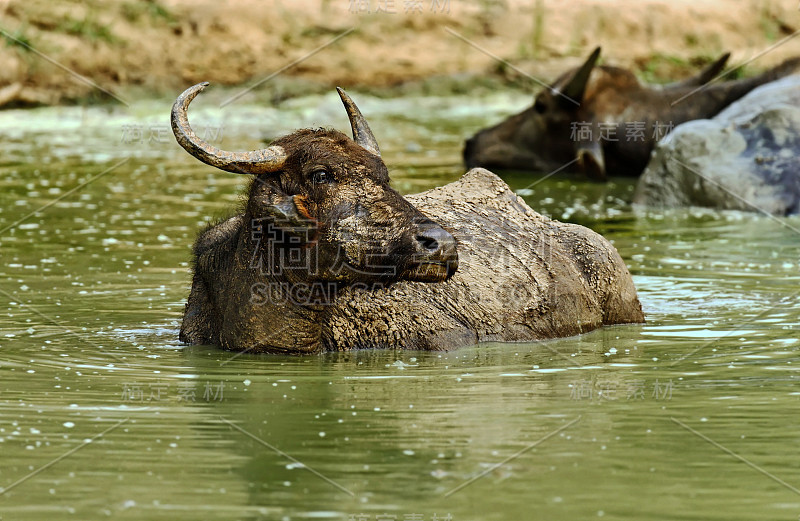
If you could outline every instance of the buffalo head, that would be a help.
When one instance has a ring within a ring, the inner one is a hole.
[[[468,168],[479,166],[490,168],[500,168],[547,172],[558,168],[577,158],[575,144],[570,138],[572,124],[579,118],[589,79],[600,53],[599,47],[593,52],[582,66],[561,76],[551,87],[543,90],[535,97],[534,104],[523,112],[512,116],[495,126],[482,130],[465,142],[464,159]]]
[[[288,282],[328,282],[340,284],[369,283],[385,283],[401,280],[425,282],[443,282],[455,274],[458,264],[456,242],[453,236],[414,207],[390,186],[387,168],[381,158],[378,145],[366,121],[355,104],[343,90],[337,89],[350,119],[353,139],[335,130],[322,129],[297,131],[274,141],[265,149],[247,152],[229,152],[218,149],[198,138],[189,125],[186,112],[189,104],[208,83],[202,83],[189,88],[176,100],[172,112],[172,127],[178,143],[193,156],[208,164],[229,172],[254,175],[245,209],[245,224],[251,227],[248,237],[238,239],[252,242],[247,248],[259,259],[261,269]]]

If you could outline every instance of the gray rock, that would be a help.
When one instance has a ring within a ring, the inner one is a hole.
[[[662,207],[701,206],[725,209],[766,212],[777,215],[795,214],[800,212],[800,95],[800,76],[793,75],[758,88],[731,105],[712,119],[691,121],[680,125],[657,146],[646,169],[639,181],[634,197],[634,203]]]

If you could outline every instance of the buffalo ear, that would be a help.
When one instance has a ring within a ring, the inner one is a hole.
[[[601,145],[598,141],[582,141],[577,144],[576,152],[578,163],[583,172],[591,179],[599,181],[607,181],[603,149]]]
[[[309,213],[307,206],[307,199],[301,195],[295,195],[291,196],[282,194],[279,195],[275,194],[265,210],[274,220],[275,225],[283,227],[300,227],[307,228],[315,226],[316,222]]]
[[[601,48],[597,47],[591,54],[581,67],[576,70],[573,74],[559,90],[560,95],[559,97],[561,101],[572,105],[582,103],[590,75],[596,64],[601,52]]]
[[[248,209],[253,217],[257,219],[268,219],[274,222],[275,226],[285,228],[310,228],[316,225],[316,221],[309,212],[307,198],[302,195],[288,195],[280,187],[278,180],[274,176],[266,177],[255,177],[250,189],[248,201]]]

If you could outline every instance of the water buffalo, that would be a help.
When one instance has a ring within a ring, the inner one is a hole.
[[[406,198],[393,190],[375,138],[354,102],[338,89],[351,123],[353,140],[335,130],[301,130],[272,142],[267,149],[238,153],[219,150],[198,138],[190,128],[186,112],[190,102],[206,85],[201,83],[184,91],[172,107],[172,128],[179,143],[194,157],[223,170],[254,175],[242,212],[201,232],[194,246],[194,277],[180,332],[182,342],[217,345],[231,350],[296,354],[365,348],[389,348],[443,350],[490,340],[507,341],[536,340],[578,334],[608,324],[643,322],[644,318],[630,274],[616,250],[605,239],[584,227],[552,221],[532,211],[500,178],[483,169],[472,170],[455,183]]]
[[[800,63],[800,59],[792,59],[754,78],[709,84],[723,67],[729,55],[724,55],[696,76],[683,81],[663,86],[651,86],[640,83],[632,72],[616,67],[595,65],[601,53],[598,47],[582,65],[561,75],[550,88],[544,89],[536,96],[533,106],[492,127],[482,130],[466,141],[463,157],[467,166],[549,172],[565,166],[574,171],[582,171],[592,179],[605,180],[607,175],[638,176],[643,172],[655,143],[678,124],[691,120],[711,117],[756,87],[792,73]]]

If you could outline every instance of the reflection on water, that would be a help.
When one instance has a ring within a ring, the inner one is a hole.
[[[800,471],[795,460],[800,434],[798,267],[798,219],[771,220],[758,215],[693,209],[658,212],[631,208],[632,180],[595,185],[570,176],[540,177],[510,173],[503,176],[539,212],[592,227],[613,241],[634,275],[648,319],[647,325],[606,328],[583,336],[533,344],[488,344],[445,353],[371,351],[298,358],[227,353],[212,348],[182,346],[175,337],[189,286],[189,247],[199,226],[234,209],[247,179],[216,172],[189,157],[164,133],[170,100],[141,102],[129,110],[68,108],[0,112],[0,250],[2,257],[0,284],[0,515],[5,519],[117,518],[226,519],[446,519],[562,519],[796,519],[800,512]],[[412,193],[454,180],[461,174],[460,141],[478,128],[527,104],[525,97],[499,93],[487,101],[491,114],[467,97],[382,100],[357,97],[382,145],[396,187]],[[299,126],[347,126],[336,95],[292,100],[275,109],[236,103],[220,111],[211,92],[193,106],[193,123],[226,149],[246,149]]]

